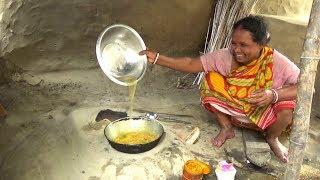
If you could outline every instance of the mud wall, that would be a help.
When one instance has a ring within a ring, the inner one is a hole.
[[[260,14],[264,14],[278,16],[288,17],[296,19],[306,20],[309,16],[309,12],[310,12],[313,0],[258,0],[256,5],[253,10],[253,13]]]
[[[65,1],[53,0],[43,1],[39,0],[29,1],[24,0],[8,1],[2,0],[0,29],[1,47],[1,55],[12,52],[15,49],[27,46],[46,39],[51,39],[52,43],[59,42],[60,44],[69,39],[80,39],[86,37],[93,38],[87,43],[94,43],[99,33],[107,26],[116,23],[122,23],[133,27],[139,32],[149,47],[157,48],[162,51],[173,52],[193,53],[198,51],[203,45],[208,22],[213,2],[212,0],[200,0],[196,1],[188,0],[154,0],[150,1],[140,0],[131,1],[127,0],[85,0]]]
[[[78,45],[85,45],[87,49],[86,56],[91,59],[95,58],[95,52],[94,48],[98,35],[106,26],[117,23],[127,24],[137,30],[144,40],[147,46],[167,54],[178,54],[195,55],[203,47],[209,19],[214,1],[210,0],[200,0],[196,1],[188,0],[153,0],[151,1],[139,0],[132,1],[128,0],[77,0],[71,1],[49,0],[46,1],[38,0],[29,1],[25,0],[20,0],[10,1],[0,0],[0,55],[4,60],[8,60],[19,69],[30,71],[38,70],[45,71],[50,71],[57,70],[63,66],[51,66],[48,58],[43,57],[46,55],[54,61],[60,61],[64,57],[55,57],[55,54],[62,54],[65,48],[72,46],[75,52]],[[39,67],[34,67],[38,60],[42,54],[43,66]],[[77,64],[87,63],[84,68],[95,66],[94,59],[89,66],[88,62],[79,61]],[[80,68],[80,65],[68,67],[71,68]],[[0,79],[8,77],[0,74]],[[69,42],[74,42],[71,46]]]

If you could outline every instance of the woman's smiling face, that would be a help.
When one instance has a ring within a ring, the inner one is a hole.
[[[234,30],[232,36],[231,48],[231,52],[233,56],[236,61],[242,64],[247,64],[256,59],[260,56],[263,45],[261,45],[256,42],[254,42],[251,32],[250,32],[239,27]]]

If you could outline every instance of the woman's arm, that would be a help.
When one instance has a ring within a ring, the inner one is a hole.
[[[279,89],[276,89],[276,90],[278,94],[278,101],[293,100],[295,100],[297,96],[297,85],[288,85],[286,86],[285,86]]]
[[[261,89],[251,94],[248,100],[249,102],[258,106],[262,106],[267,105],[274,102],[276,99],[278,103],[278,101],[295,100],[297,95],[297,87],[296,83],[295,85],[287,85],[279,89],[275,89],[278,97],[278,99],[271,90],[267,90]]]
[[[155,64],[157,64],[166,67],[176,70],[180,71],[187,72],[195,73],[204,71],[200,58],[200,57],[195,58],[185,57],[174,58],[162,55],[159,55],[159,56]],[[145,50],[138,53],[141,55],[146,55],[149,62],[153,64],[156,59],[157,53],[150,50]]]

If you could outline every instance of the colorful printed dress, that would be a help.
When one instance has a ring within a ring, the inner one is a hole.
[[[231,72],[232,55],[228,49],[223,49],[213,53],[201,56],[201,60],[206,74],[204,79],[200,87],[201,101],[203,106],[211,112],[219,111],[231,116],[232,123],[235,125],[262,131],[272,124],[276,119],[276,114],[280,109],[287,108],[293,109],[295,106],[295,101],[282,101],[266,106],[258,107],[254,106],[248,102],[248,98],[251,92],[260,89],[280,88],[285,85],[296,84],[298,79],[299,71],[298,67],[288,59],[273,49],[268,47],[264,47],[260,57],[257,59],[246,65],[241,66]]]

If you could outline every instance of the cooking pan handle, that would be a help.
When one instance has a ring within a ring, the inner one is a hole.
[[[149,120],[155,120],[159,117],[158,116],[157,114],[153,112],[150,112],[146,114],[145,117],[146,118]]]

